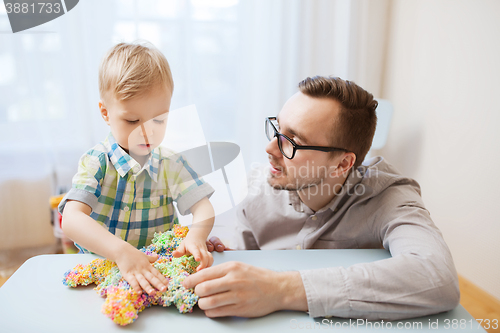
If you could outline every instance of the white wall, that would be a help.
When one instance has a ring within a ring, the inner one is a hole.
[[[417,179],[421,184],[424,201],[435,222],[442,232],[451,250],[459,273],[496,297],[500,299],[500,174],[497,168],[500,163],[500,1],[473,0],[397,1],[392,2],[388,56],[382,97],[393,101],[395,108],[394,119],[386,148],[379,152],[404,173]]]

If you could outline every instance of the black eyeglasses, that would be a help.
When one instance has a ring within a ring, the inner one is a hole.
[[[278,146],[281,152],[285,157],[289,159],[293,159],[297,149],[310,150],[315,150],[327,152],[338,151],[350,152],[347,150],[342,148],[330,147],[314,146],[310,146],[298,145],[285,135],[279,133],[277,127],[279,127],[276,117],[267,117],[266,120],[266,124],[265,129],[267,138],[271,141],[276,137],[278,138]]]

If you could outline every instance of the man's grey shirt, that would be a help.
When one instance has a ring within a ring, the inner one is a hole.
[[[249,177],[249,194],[238,208],[237,233],[240,237],[238,249],[309,249],[384,248],[390,251],[392,258],[369,263],[357,264],[347,268],[339,267],[300,271],[307,297],[309,312],[311,317],[332,316],[351,318],[382,319],[393,320],[421,316],[450,310],[457,306],[460,298],[457,275],[450,252],[440,232],[431,219],[423,204],[418,183],[414,180],[403,176],[381,157],[373,157],[349,175],[340,193],[325,207],[315,212],[302,203],[296,191],[274,190],[267,182],[268,168],[253,169]]]

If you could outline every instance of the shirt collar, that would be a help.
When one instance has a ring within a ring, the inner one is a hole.
[[[158,177],[159,155],[159,147],[155,148],[151,153],[149,158],[143,167],[134,159],[121,147],[120,147],[111,133],[110,132],[104,143],[104,145],[108,152],[108,157],[120,176],[125,177],[130,171],[134,175],[141,174],[142,170],[146,170],[152,179],[157,183]]]
[[[298,191],[289,191],[289,199],[290,203],[289,204],[293,207],[295,211],[300,212],[304,212],[304,207],[307,207],[302,202],[297,192]]]

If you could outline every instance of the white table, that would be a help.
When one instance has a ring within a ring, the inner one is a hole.
[[[208,332],[220,333],[227,332],[265,332],[300,331],[307,332],[312,330],[329,331],[336,329],[337,332],[371,330],[365,325],[357,325],[356,319],[322,318],[312,319],[304,312],[282,311],[259,318],[252,319],[233,317],[214,319],[207,318],[197,306],[192,314],[179,314],[175,307],[164,308],[159,306],[154,306],[143,311],[135,322],[122,328],[100,312],[104,300],[93,290],[93,286],[70,288],[62,285],[63,273],[80,263],[85,264],[97,257],[93,255],[45,255],[32,258],[25,262],[0,289],[0,333],[26,332],[84,332],[88,333],[101,332]],[[364,262],[370,262],[391,257],[386,250],[301,250],[299,251],[229,251],[222,253],[214,253],[215,265],[223,262],[236,260],[278,271],[321,268],[328,266],[348,266]],[[391,322],[391,329],[379,322],[372,322],[372,331],[379,332],[401,330],[407,331],[410,326],[421,332],[485,332],[461,305],[454,310],[436,315],[407,320]],[[451,329],[453,319],[467,322],[467,329]],[[446,328],[449,321],[450,329]]]

